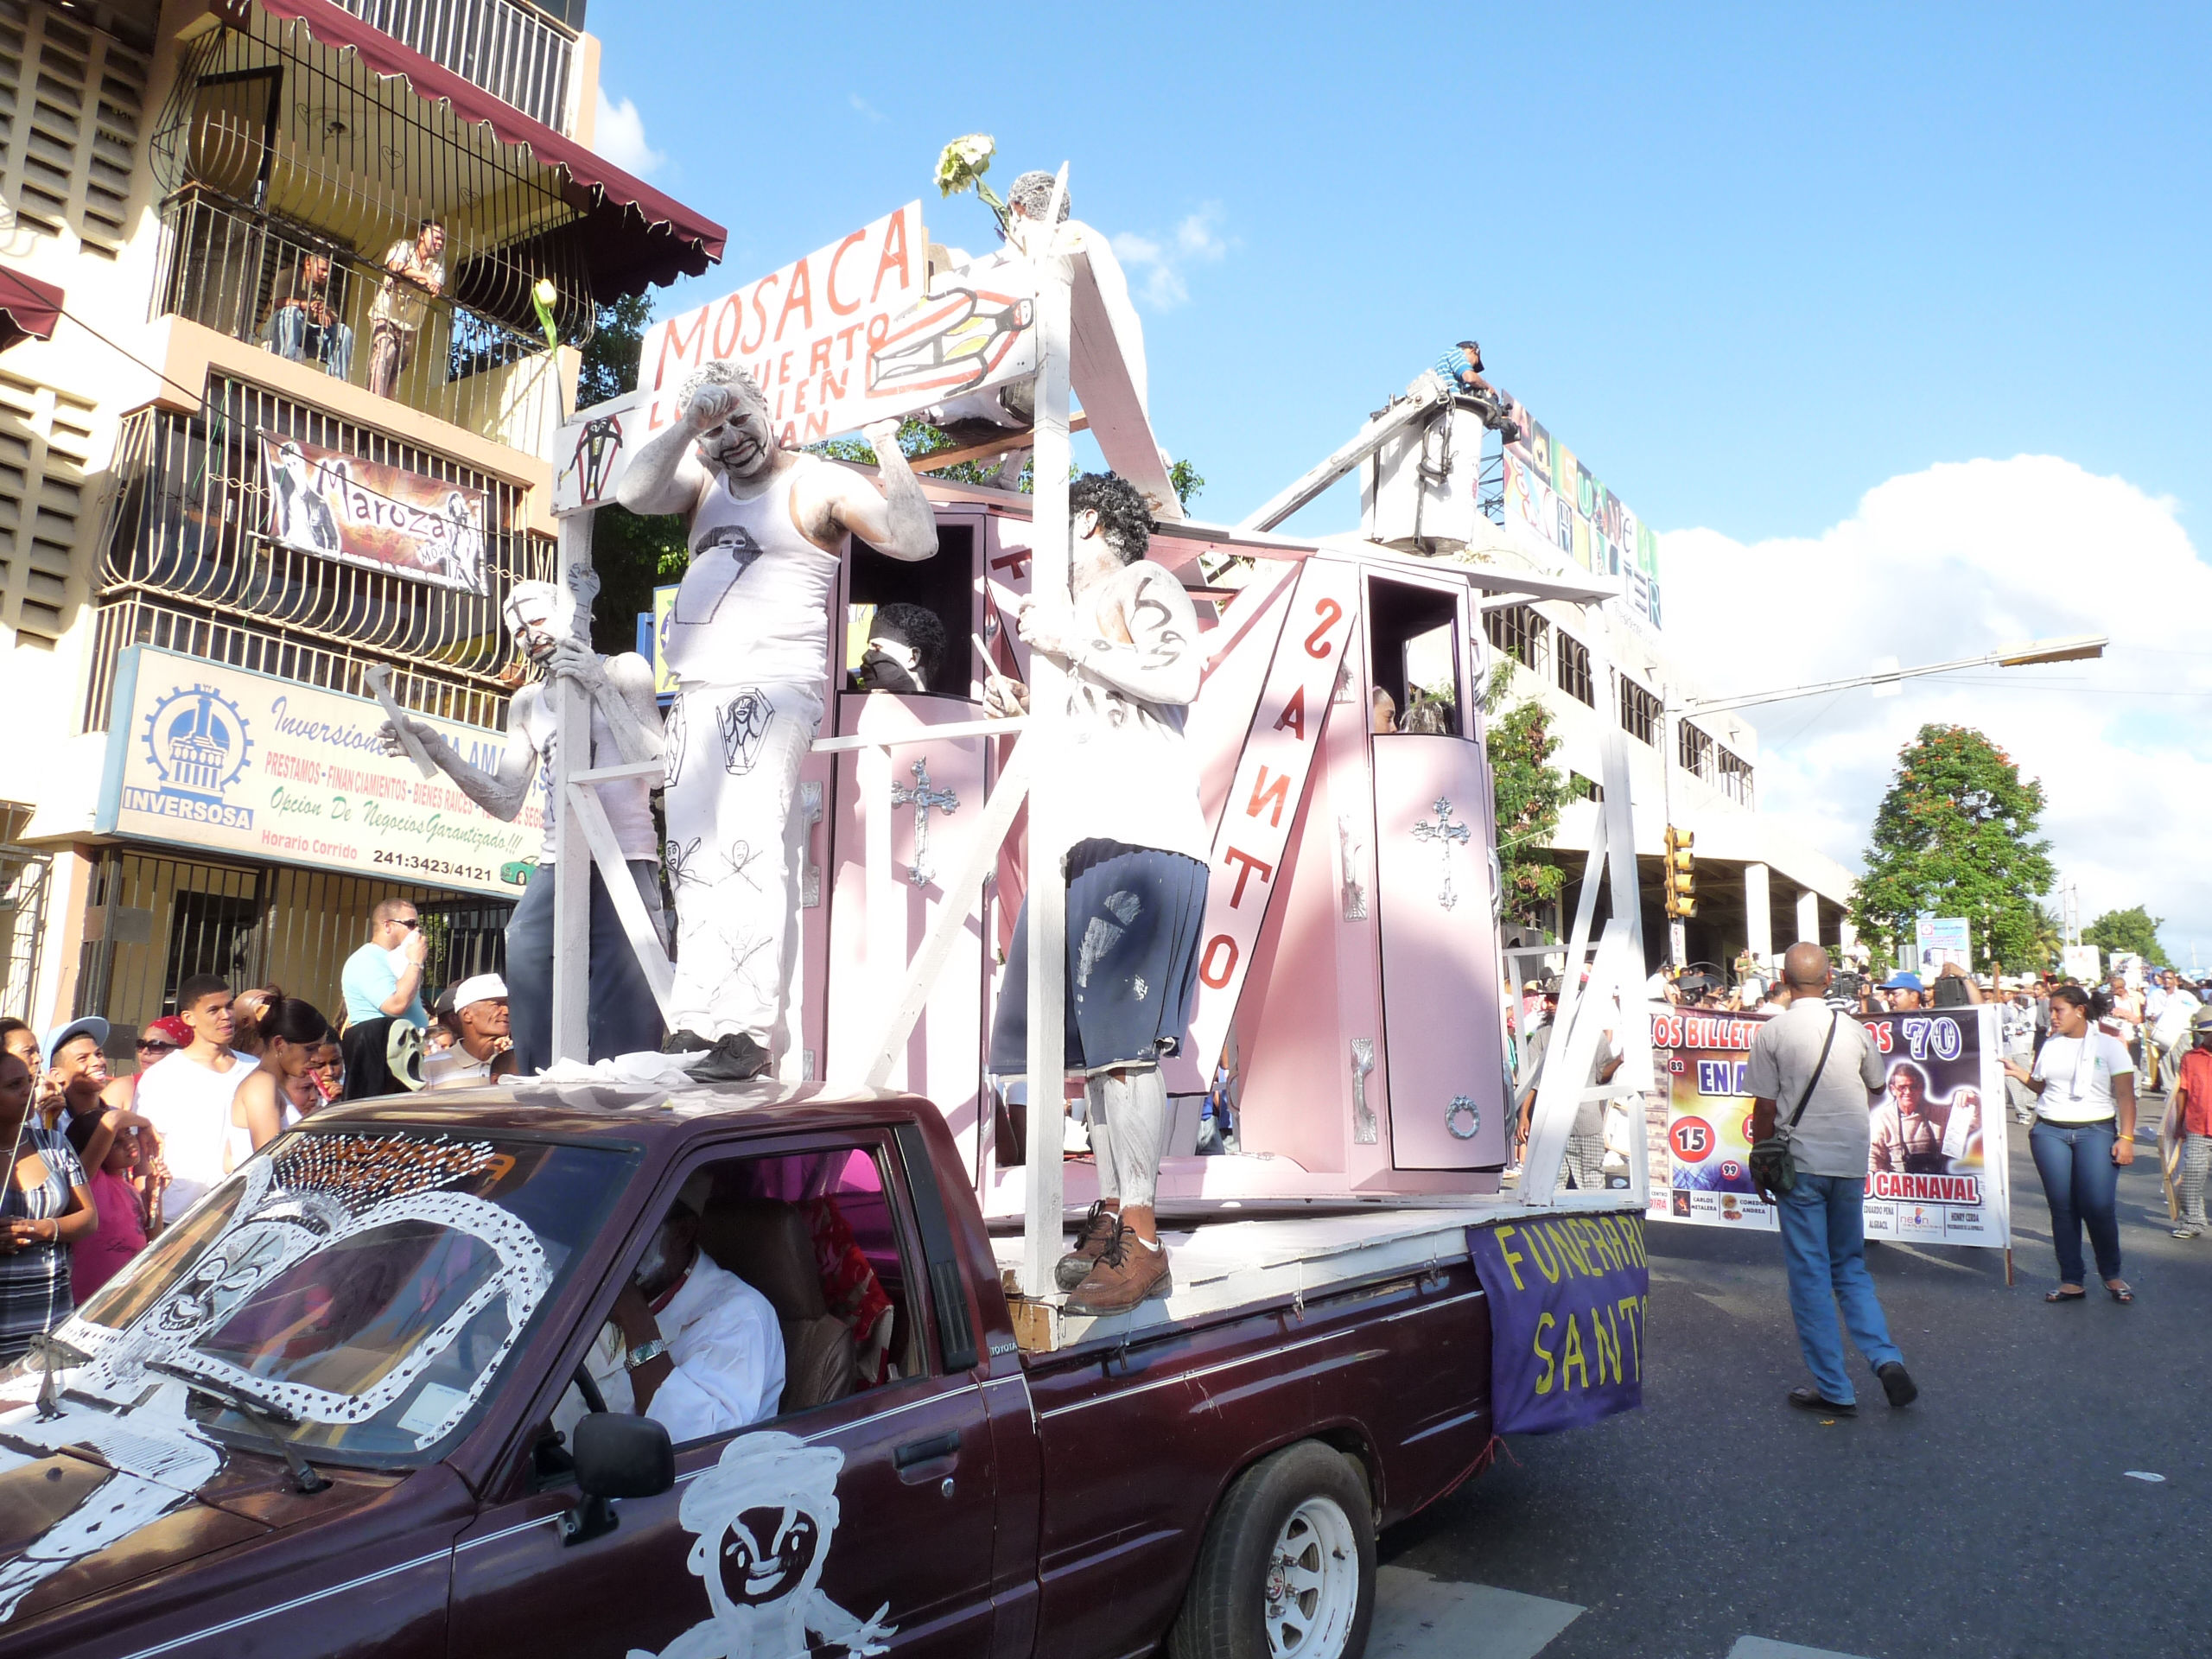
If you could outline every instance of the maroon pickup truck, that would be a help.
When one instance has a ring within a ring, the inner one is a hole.
[[[1133,1330],[1103,1321],[1052,1353],[1023,1354],[986,1232],[940,1114],[922,1101],[755,1088],[660,1095],[537,1084],[330,1109],[288,1134],[218,1187],[0,1384],[0,1656],[333,1656],[707,1659],[822,1654],[980,1655],[1357,1656],[1373,1613],[1376,1530],[1421,1508],[1478,1464],[1491,1439],[1489,1310],[1465,1255]],[[674,1344],[651,1405],[693,1425],[756,1408],[689,1439],[625,1408],[645,1341],[617,1342],[610,1317],[678,1204],[696,1224],[692,1274],[772,1313]],[[728,1339],[748,1327],[782,1351],[779,1389],[756,1341]]]

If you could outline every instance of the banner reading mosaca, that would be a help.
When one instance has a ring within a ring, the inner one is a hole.
[[[723,359],[742,364],[766,398],[779,442],[795,448],[852,432],[876,420],[896,418],[1037,372],[1034,286],[1026,263],[1007,254],[979,259],[929,279],[927,236],[918,200],[715,302],[657,322],[644,334],[635,392],[587,408],[564,424],[556,447],[555,512],[564,515],[610,502],[630,453],[679,413],[676,399],[686,378],[704,362]]]
[[[268,536],[286,548],[461,590],[482,594],[488,507],[483,491],[373,462],[277,434],[259,434],[269,502]]]
[[[376,702],[139,645],[119,656],[97,831],[438,887],[518,896],[543,839],[543,817],[535,791],[512,823],[491,817],[442,776],[423,779],[407,760],[385,756],[376,734],[385,717]],[[495,770],[506,742],[501,733],[432,717],[429,721],[474,766]]]
[[[1861,1020],[1884,1063],[1885,1086],[1869,1097],[1870,1153],[1865,1211],[1866,1236],[2000,1249],[2009,1246],[2008,1116],[1996,1007],[1985,1006],[1937,1012],[1877,1015]],[[1655,1220],[1777,1230],[1774,1211],[1759,1196],[1750,1173],[1751,1098],[1744,1090],[1750,1046],[1763,1017],[1654,1006],[1649,1011],[1656,1086],[1647,1105],[1651,1176],[1649,1216]]]

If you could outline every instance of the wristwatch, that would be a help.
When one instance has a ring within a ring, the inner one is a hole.
[[[626,1370],[634,1371],[662,1356],[667,1351],[669,1344],[664,1338],[655,1337],[630,1349],[626,1358]]]

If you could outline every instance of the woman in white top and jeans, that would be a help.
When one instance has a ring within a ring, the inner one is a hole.
[[[2091,1023],[2089,995],[2076,986],[2061,986],[2050,994],[2051,1031],[2031,1071],[2007,1058],[2006,1074],[2025,1084],[2037,1095],[2037,1120],[2031,1134],[2031,1147],[2049,1203],[2062,1283],[2044,1299],[2052,1302],[2082,1300],[2085,1295],[2081,1230],[2086,1223],[2101,1277],[2115,1302],[2133,1302],[2133,1290],[2123,1279],[2116,1211],[2117,1171],[2133,1160],[2134,1067],[2125,1045]]]

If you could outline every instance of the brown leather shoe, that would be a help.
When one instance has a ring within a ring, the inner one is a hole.
[[[1081,1285],[1111,1242],[1120,1224],[1117,1205],[1103,1199],[1094,1202],[1077,1233],[1073,1249],[1059,1259],[1054,1270],[1058,1289],[1070,1293]]]
[[[1088,1275],[1071,1295],[1064,1308],[1067,1313],[1095,1317],[1126,1313],[1150,1297],[1168,1295],[1173,1288],[1166,1249],[1145,1247],[1125,1224],[1117,1224],[1115,1236],[1102,1252]]]

